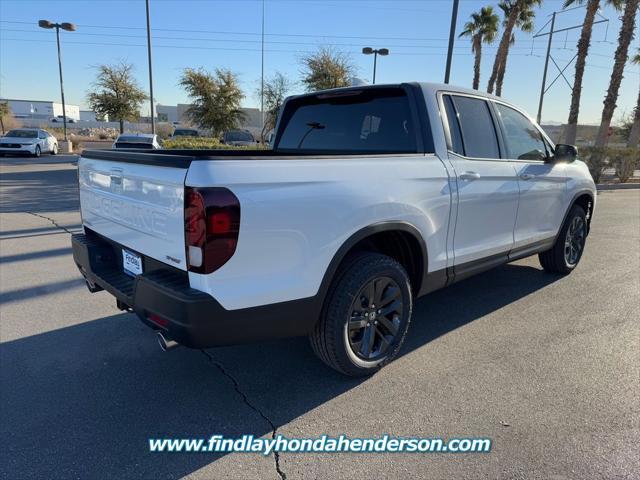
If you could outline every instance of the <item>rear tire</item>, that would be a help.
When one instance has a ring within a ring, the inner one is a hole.
[[[57,155],[58,151],[58,147],[57,143],[55,143],[52,148],[51,153],[53,155]]]
[[[566,275],[572,272],[578,264],[581,258],[585,246],[588,226],[585,211],[580,205],[574,205],[571,209],[564,223],[561,228],[554,245],[550,250],[543,252],[539,254],[539,260],[544,270],[548,272]]]
[[[412,295],[408,276],[403,266],[390,257],[376,253],[364,252],[348,257],[338,271],[328,291],[321,317],[310,337],[311,345],[315,353],[324,363],[341,373],[352,376],[365,376],[373,374],[395,358],[401,347],[410,323],[412,307]]]

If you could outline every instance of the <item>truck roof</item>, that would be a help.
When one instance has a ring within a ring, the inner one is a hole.
[[[373,85],[369,84],[365,85],[357,85],[332,89],[316,91],[298,95],[294,95],[289,98],[302,97],[322,93],[339,92],[351,90],[376,89],[379,88],[396,88],[400,87],[404,84],[410,84],[421,87],[422,89],[432,93],[435,93],[439,91],[446,91],[471,94],[494,99],[509,103],[502,98],[479,90],[475,90],[450,84],[429,82],[404,82],[402,83],[378,83]]]

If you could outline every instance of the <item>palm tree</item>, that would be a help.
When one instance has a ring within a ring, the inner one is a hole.
[[[500,3],[500,7],[505,14],[505,18],[503,22],[504,29],[495,58],[492,71],[487,88],[487,93],[492,93],[502,70],[504,72],[509,49],[514,40],[513,30],[518,24],[521,18],[520,15],[523,10],[529,10],[535,5],[540,5],[543,0],[504,0]],[[502,80],[500,80],[500,87],[501,89]]]
[[[634,115],[633,122],[630,132],[627,145],[630,148],[637,148],[640,143],[640,90],[639,88],[637,103],[635,109]],[[640,47],[638,51],[631,61],[635,64],[640,65]]]
[[[600,6],[600,0],[565,0],[563,6],[565,9],[571,6],[581,5],[587,2],[585,16],[580,37],[577,46],[577,55],[575,67],[575,72],[569,116],[566,128],[564,134],[565,139],[563,143],[574,144],[576,139],[583,76],[588,53],[594,20],[597,12]],[[618,9],[623,0],[606,0],[606,3],[614,5]]]
[[[535,4],[540,5],[542,1],[527,1],[519,11],[516,21],[515,27],[524,32],[531,33],[534,27],[534,23],[535,13],[532,8]],[[496,81],[496,95],[501,96],[504,77],[506,70],[507,59],[505,54],[504,61],[501,61]],[[500,2],[499,7],[503,10],[505,18],[508,18],[510,14],[511,6],[508,2]],[[513,32],[508,46],[515,44],[515,35]]]
[[[618,46],[616,50],[613,70],[607,94],[605,98],[601,121],[595,143],[595,147],[601,147],[605,145],[607,138],[609,129],[614,112],[625,65],[628,59],[628,52],[629,46],[634,37],[635,18],[640,4],[640,0],[626,0],[623,14],[621,27],[618,40]]]
[[[489,44],[493,42],[497,34],[499,22],[499,16],[493,12],[492,6],[482,7],[479,12],[471,13],[471,20],[466,23],[462,32],[459,37],[467,36],[471,37],[472,51],[475,55],[473,85],[473,89],[478,90],[480,78],[481,53],[482,43]]]

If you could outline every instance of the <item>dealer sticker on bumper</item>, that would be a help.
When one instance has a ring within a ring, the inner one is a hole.
[[[130,275],[134,276],[139,275],[143,273],[142,266],[142,258],[138,255],[123,249],[122,251],[123,261],[123,266],[124,272]]]

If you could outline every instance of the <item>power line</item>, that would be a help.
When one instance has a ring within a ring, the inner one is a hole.
[[[154,45],[154,48],[168,48],[189,49],[235,51],[243,51],[260,52],[261,48],[245,48],[223,47],[210,47],[182,45]],[[66,41],[65,44],[78,45],[91,45],[114,46],[139,47],[147,46],[144,44],[122,43],[114,42],[86,42]],[[398,52],[393,55],[409,55],[444,56],[447,52]],[[2,41],[10,41],[44,43],[52,43],[48,40],[30,39],[3,37]],[[269,49],[265,52],[309,53],[313,53],[313,50]],[[454,55],[470,56],[474,53],[466,53],[460,52]],[[512,54],[518,56],[531,56],[528,54]],[[360,53],[354,50],[346,53]]]
[[[258,48],[211,47],[182,45],[154,45],[154,48],[185,49],[222,51],[237,51],[254,52],[258,53],[262,50]],[[144,47],[146,48],[146,44],[139,44],[108,42],[85,42],[65,41],[65,45],[84,45],[107,46]],[[400,52],[394,53],[394,55],[411,56],[446,56],[446,51],[439,52]],[[298,53],[303,54],[314,53],[313,50],[270,49],[265,49],[265,52],[272,53]],[[39,43],[53,43],[53,41],[33,39],[11,38],[3,37],[2,41],[9,41]],[[526,53],[510,53],[509,56],[544,58],[543,55]],[[587,67],[610,70],[612,67],[590,64],[588,62]],[[627,66],[623,71],[636,73],[637,67]],[[473,53],[453,52],[457,56],[473,56]],[[361,52],[353,50],[345,52],[356,54]],[[558,59],[564,61],[563,59]]]
[[[190,37],[164,36],[158,36],[154,35],[154,39],[205,42],[235,43],[258,44],[262,43],[258,40],[247,40],[225,39]],[[350,43],[301,42],[291,41],[265,41],[265,44],[284,45],[300,45],[315,46],[319,45],[334,46],[358,47],[362,44]],[[110,34],[78,32],[74,36],[93,36],[108,37],[131,38],[146,38],[146,35]],[[413,45],[389,44],[388,47],[399,48],[438,49],[442,49],[444,46],[436,45]],[[46,33],[37,30],[2,28],[0,32],[39,33]],[[533,48],[524,47],[511,47],[509,51],[534,51],[537,49],[542,50],[542,46]],[[457,49],[470,49],[466,44],[453,47]],[[497,46],[485,46],[484,49],[488,50],[497,49]],[[601,54],[600,56],[610,58],[610,55]],[[555,48],[562,49],[560,46]],[[594,53],[593,55],[599,55]]]
[[[366,40],[399,40],[422,41],[446,41],[449,39],[442,37],[397,37],[375,36],[357,36],[339,35],[317,34],[283,33],[265,33],[265,36],[290,37],[325,38],[359,39]],[[177,29],[165,28],[154,28],[154,31],[160,31],[186,33],[208,33],[228,35],[244,35],[261,37],[261,33],[257,32],[228,31],[212,30]],[[144,30],[144,27],[126,26],[114,26],[98,25],[76,24],[80,27],[87,28],[110,29],[139,30]],[[7,23],[33,25],[35,22],[23,21],[14,21],[0,20],[0,23]]]

